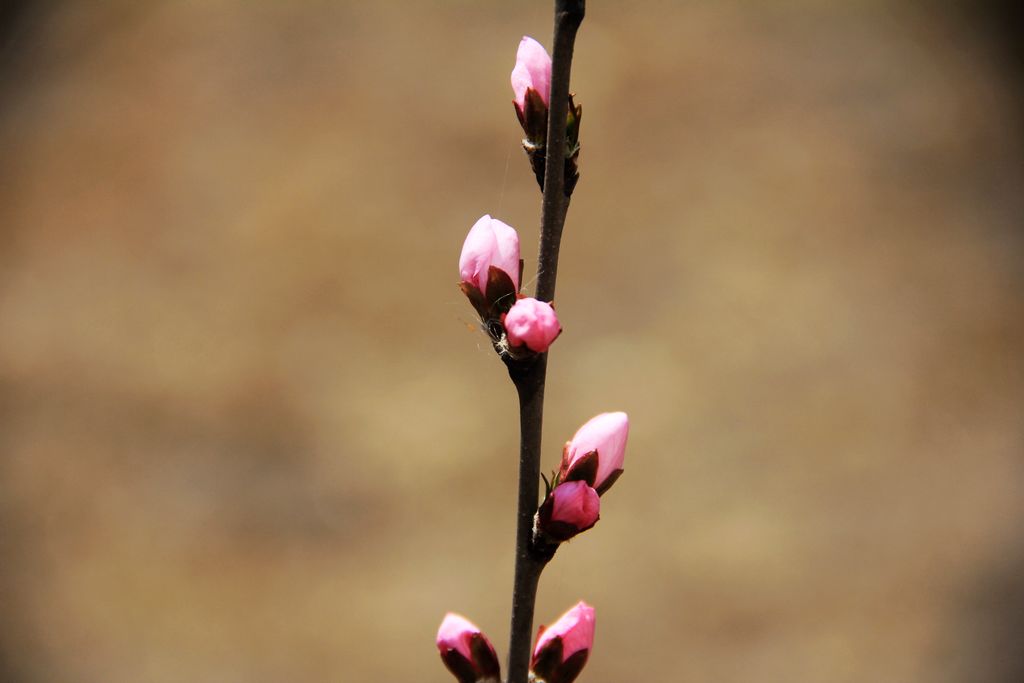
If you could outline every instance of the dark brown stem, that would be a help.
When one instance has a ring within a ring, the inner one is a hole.
[[[508,683],[527,683],[534,608],[539,577],[548,559],[534,552],[533,535],[534,516],[538,506],[538,497],[544,390],[547,357],[544,353],[528,366],[510,364],[509,371],[519,395],[521,436],[515,566],[508,671]]]
[[[537,549],[533,536],[533,523],[538,504],[544,390],[546,375],[547,354],[542,354],[530,363],[508,362],[509,373],[519,393],[521,436],[515,565],[507,683],[527,683],[528,678],[535,598],[540,575],[551,554]],[[549,111],[548,124],[536,299],[551,302],[554,297],[560,242],[569,201],[564,192],[564,177],[566,126],[571,65],[575,36],[585,12],[585,0],[555,0],[554,44]]]
[[[535,298],[544,301],[553,302],[561,237],[569,202],[564,193],[564,176],[566,129],[571,66],[576,33],[583,19],[585,10],[585,0],[555,0],[555,22],[552,72],[546,147],[545,182],[543,194],[541,232],[538,262],[538,278]]]

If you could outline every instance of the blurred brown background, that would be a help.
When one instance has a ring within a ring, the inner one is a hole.
[[[550,2],[122,1],[5,4],[0,60],[0,680],[7,682],[447,681],[432,640],[445,610],[461,611],[481,625],[505,657],[511,571],[517,425],[513,390],[456,286],[458,252],[467,229],[486,211],[520,228],[529,273],[535,257],[540,198],[520,146],[508,78],[522,33],[550,42]],[[1022,111],[1010,5],[930,2],[591,2],[578,42],[573,87],[585,109],[581,181],[568,219],[557,302],[566,331],[552,352],[545,439],[548,470],[577,425],[601,410],[627,409],[633,422],[625,476],[605,500],[601,524],[560,551],[542,580],[537,619],[548,622],[581,597],[598,607],[597,645],[582,682],[1021,682],[1024,678],[1022,275]]]

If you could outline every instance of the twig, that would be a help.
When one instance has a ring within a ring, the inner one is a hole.
[[[519,394],[521,435],[515,564],[507,683],[527,683],[529,667],[534,608],[539,577],[552,552],[535,547],[533,536],[533,523],[538,504],[543,407],[547,357],[546,352],[527,365],[512,361],[508,363],[509,373]],[[536,294],[538,300],[551,302],[554,296],[560,243],[569,200],[564,194],[564,179],[566,124],[571,64],[576,33],[585,14],[585,0],[555,0],[554,36],[541,225]]]

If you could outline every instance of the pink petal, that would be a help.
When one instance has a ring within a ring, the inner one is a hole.
[[[446,649],[455,649],[467,659],[472,661],[472,653],[469,646],[469,640],[472,635],[480,632],[480,629],[466,618],[454,613],[447,613],[438,630],[436,641],[438,647],[442,652]]]
[[[474,284],[481,292],[485,292],[488,276],[488,269],[491,264],[493,255],[498,249],[495,235],[491,226],[492,218],[488,215],[484,215],[472,227],[465,240],[460,257],[459,266],[462,281]]]
[[[540,43],[529,37],[524,36],[518,46],[516,63],[511,75],[511,81],[516,103],[523,109],[527,88],[532,88],[539,93],[546,106],[549,102],[552,61],[549,55]]]
[[[507,273],[513,282],[517,292],[519,288],[520,256],[520,244],[518,235],[515,229],[498,219],[491,219],[491,227],[495,242],[495,248],[490,265],[497,267]]]
[[[553,624],[545,629],[539,638],[534,651],[535,655],[551,640],[556,637],[562,637],[563,653],[563,662],[580,650],[588,650],[592,648],[594,634],[595,616],[594,608],[581,601],[563,615]]]
[[[566,453],[570,467],[581,457],[594,450],[598,450],[598,468],[594,483],[594,488],[600,488],[605,479],[615,471],[622,469],[624,460],[626,443],[628,437],[629,423],[627,414],[623,412],[601,413],[580,427],[568,445]]]
[[[600,498],[595,490],[582,481],[571,481],[560,485],[552,491],[553,501],[551,520],[565,522],[574,526],[580,530],[588,529],[595,524],[599,517],[600,507]]]
[[[561,332],[561,327],[553,307],[549,304],[530,297],[517,300],[506,316],[504,322],[509,341],[512,346],[520,346],[524,344],[536,353],[544,353]]]

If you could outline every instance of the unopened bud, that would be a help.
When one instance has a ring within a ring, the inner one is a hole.
[[[547,107],[549,101],[552,66],[552,61],[546,50],[539,42],[525,35],[518,46],[515,66],[511,74],[511,83],[514,93],[516,106],[521,110],[525,107],[527,90],[532,89],[538,94],[543,105]]]
[[[600,501],[598,493],[583,481],[570,481],[556,486],[547,496],[538,511],[536,521],[537,532],[543,541],[556,543],[565,541],[594,526],[599,519]]]
[[[516,301],[503,320],[510,347],[526,347],[535,353],[545,353],[562,330],[552,305],[527,296]]]
[[[476,222],[467,235],[459,260],[460,287],[487,326],[500,326],[500,318],[515,302],[519,286],[522,266],[518,234],[515,229],[501,221],[485,215]]]
[[[583,669],[593,644],[595,615],[592,607],[581,601],[567,612],[549,627],[540,629],[531,662],[531,672],[536,680],[546,683],[572,683]]]
[[[515,66],[511,74],[511,83],[514,95],[514,107],[525,136],[523,143],[540,188],[544,186],[547,129],[552,73],[552,60],[541,44],[529,37],[523,37],[518,47]],[[579,150],[579,129],[583,108],[575,104],[571,93],[566,114],[566,138],[563,191],[566,197],[571,195],[579,176],[577,165]]]
[[[442,661],[460,683],[498,683],[500,679],[500,668],[494,648],[489,641],[473,623],[461,616],[453,613],[448,613],[442,622],[436,640]]]
[[[598,494],[604,494],[622,473],[629,428],[628,416],[623,412],[612,412],[597,415],[579,428],[574,436],[565,446],[557,478],[558,482],[577,480],[584,481],[597,490]]]

